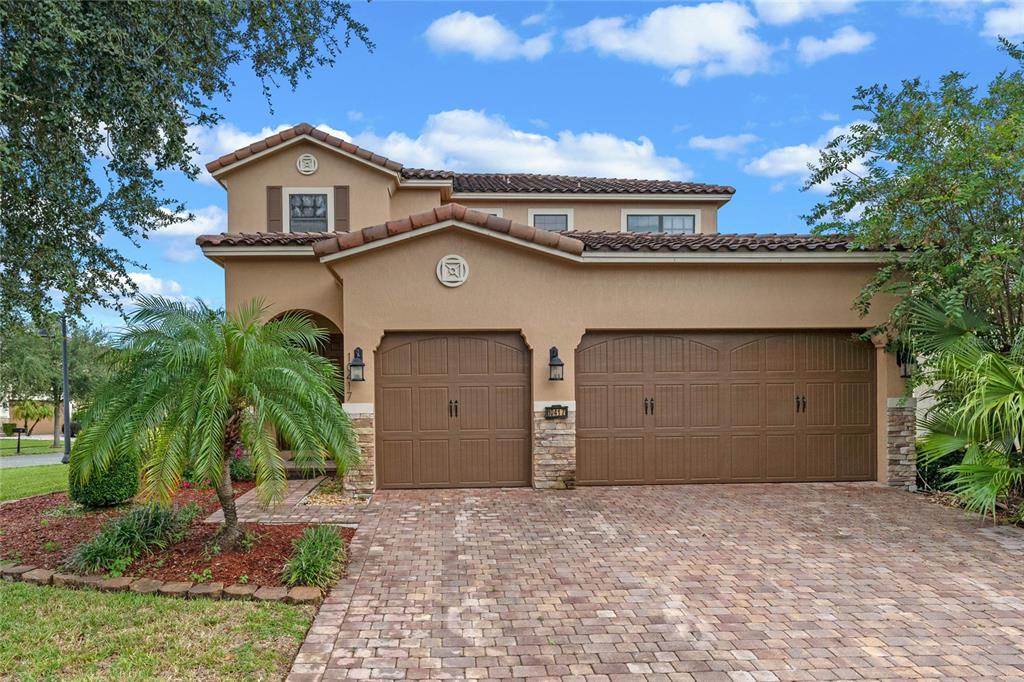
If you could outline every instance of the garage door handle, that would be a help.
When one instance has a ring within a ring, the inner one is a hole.
[[[448,415],[450,418],[454,416],[453,413],[453,400],[449,400],[448,403]]]
[[[800,397],[798,394],[796,397],[795,395],[795,409],[798,414],[800,411],[801,406]]]
[[[644,413],[645,415],[649,414],[649,399],[645,397],[644,400]]]
[[[655,410],[655,399],[651,397],[650,402],[650,414],[654,416]]]
[[[457,417],[459,416],[459,402],[458,400],[454,400],[454,416]]]
[[[806,413],[806,405],[807,403],[806,396],[802,396],[801,399],[801,410]]]

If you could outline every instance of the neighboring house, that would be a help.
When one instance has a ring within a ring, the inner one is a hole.
[[[900,486],[913,486],[912,433],[904,433],[914,410],[898,402],[903,386],[896,363],[883,346],[853,338],[884,319],[893,301],[879,300],[868,318],[860,318],[850,306],[883,255],[849,250],[844,239],[791,235],[719,235],[716,212],[734,196],[733,187],[673,181],[625,180],[510,173],[468,173],[411,169],[303,124],[220,158],[206,167],[228,192],[228,233],[197,238],[205,255],[223,267],[227,309],[256,296],[270,303],[273,314],[307,310],[333,335],[329,354],[358,376],[346,382],[345,405],[359,431],[365,464],[347,476],[350,490],[366,493],[378,488],[508,486],[559,487],[572,484],[877,480]]]
[[[0,422],[11,422],[20,427],[32,428],[32,435],[53,435],[55,427],[53,403],[45,398],[36,398],[34,401],[45,405],[49,408],[49,415],[34,424],[27,422],[23,419],[14,417],[13,413],[17,411],[17,407],[20,401],[13,400],[0,405]],[[56,428],[59,433],[62,428],[63,420],[58,409],[57,414]]]

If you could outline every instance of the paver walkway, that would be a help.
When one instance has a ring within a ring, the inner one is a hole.
[[[526,678],[576,680],[688,680],[1019,679],[1024,677],[1024,546],[1019,529],[993,529],[963,513],[934,505],[919,496],[872,485],[815,484],[597,488],[568,491],[496,490],[378,492],[354,539],[349,573],[329,595],[296,659],[289,680],[392,678]]]

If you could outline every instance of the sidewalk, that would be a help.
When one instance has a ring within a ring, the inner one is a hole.
[[[59,451],[58,453],[53,453],[33,455],[17,455],[0,457],[0,469],[16,468],[43,465],[59,464],[63,456]]]

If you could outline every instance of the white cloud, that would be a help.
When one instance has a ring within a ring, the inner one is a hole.
[[[546,10],[545,12],[535,13],[524,18],[520,23],[523,27],[544,24],[548,19],[548,11]]]
[[[196,260],[201,252],[198,246],[193,242],[186,240],[176,240],[167,247],[164,252],[164,256],[166,260],[177,263],[188,263]]]
[[[1001,36],[1012,39],[1024,36],[1024,0],[1011,0],[1004,6],[990,9],[985,12],[982,35],[994,37]]]
[[[754,0],[754,5],[758,15],[764,22],[776,25],[784,25],[807,19],[816,18],[831,14],[844,13],[854,10],[858,0]]]
[[[347,119],[354,122],[361,121],[364,117],[364,113],[360,111],[356,110],[349,110],[347,113]]]
[[[700,135],[691,137],[689,141],[690,148],[714,152],[717,156],[724,156],[728,154],[743,152],[747,146],[759,139],[756,135],[745,133],[736,135],[727,135],[713,138]]]
[[[202,208],[191,210],[191,216],[183,222],[176,223],[152,233],[156,236],[165,236],[174,237],[189,236],[193,237],[204,234],[214,234],[227,231],[227,215],[224,209],[216,205],[210,205]],[[179,214],[184,219],[188,214]]]
[[[782,179],[802,185],[810,175],[809,165],[819,161],[821,151],[828,143],[841,134],[848,134],[854,122],[846,126],[834,126],[812,143],[805,143],[775,148],[746,164],[743,169],[748,174],[764,177]],[[863,160],[856,160],[851,166],[852,170],[860,175],[866,168]],[[814,191],[826,193],[832,188],[830,183],[814,186]],[[772,185],[772,191],[778,191],[785,186],[785,181]]]
[[[833,121],[838,121],[840,117],[837,113],[825,111],[827,112],[822,112],[819,116],[820,120],[832,122]]]
[[[418,135],[414,137],[398,131],[381,136],[369,131],[353,137],[355,143],[408,165],[478,172],[527,171],[543,173],[662,179],[690,179],[692,170],[677,158],[658,155],[653,143],[648,138],[624,139],[609,133],[561,131],[551,135],[528,132],[513,128],[502,117],[475,110],[450,110],[431,115]]]
[[[567,31],[565,35],[570,47],[578,51],[593,49],[602,54],[615,56],[625,60],[646,63],[673,70],[672,82],[684,86],[699,69],[705,78],[728,74],[752,74],[770,69],[771,47],[762,41],[754,31],[758,22],[746,6],[728,1],[689,6],[676,5],[657,9],[636,21],[623,17],[596,18],[581,26]]]
[[[456,11],[433,22],[423,34],[433,50],[440,52],[461,52],[470,54],[476,59],[482,61],[498,60],[503,61],[522,57],[532,61],[540,59],[550,51],[552,46],[552,33],[546,33],[523,40],[513,31],[506,27],[492,15],[481,16],[465,11]]]
[[[852,26],[845,26],[836,30],[830,38],[820,39],[810,36],[802,37],[797,46],[798,55],[801,61],[810,64],[840,54],[855,54],[865,49],[875,41],[875,34],[859,31]]]
[[[136,286],[140,295],[152,295],[178,299],[182,299],[182,287],[177,281],[170,279],[162,279],[145,272],[131,272],[126,275]]]

